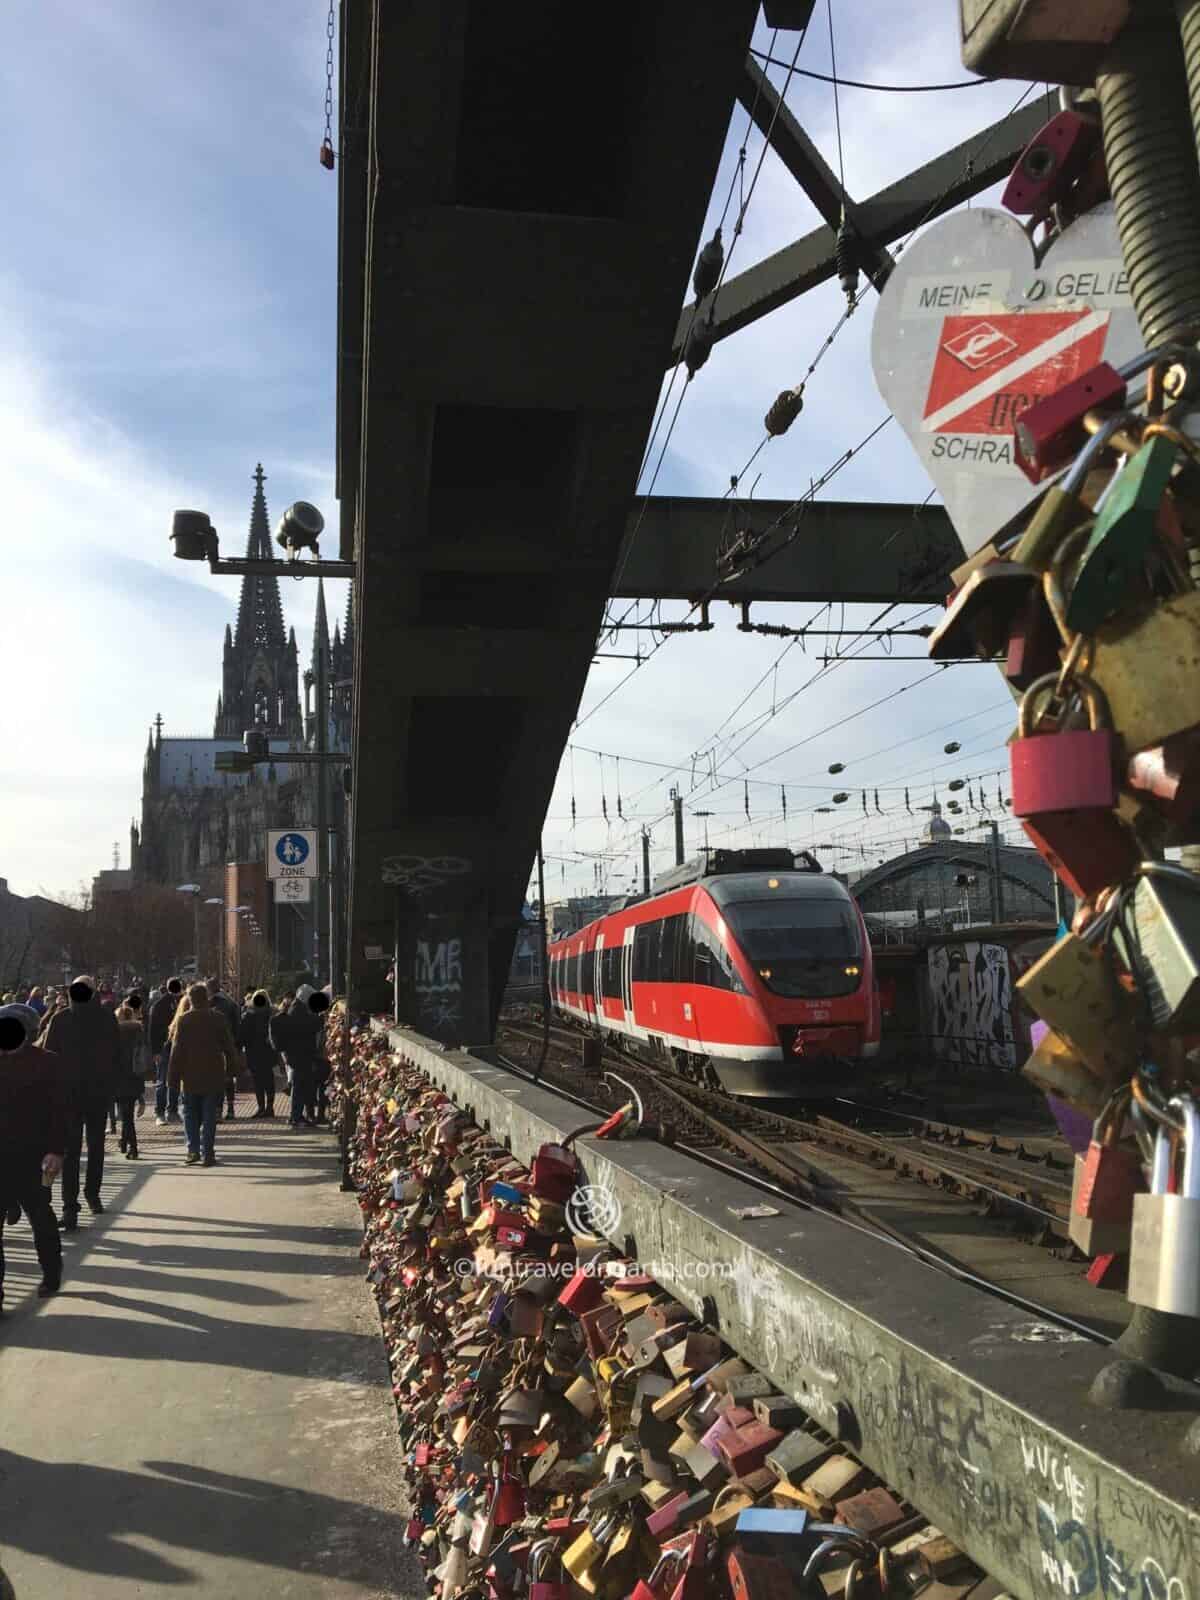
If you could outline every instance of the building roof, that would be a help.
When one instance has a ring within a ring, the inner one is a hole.
[[[217,772],[215,758],[218,751],[243,751],[242,741],[236,738],[162,737],[159,749],[159,765],[158,778],[160,790],[241,786],[249,781],[251,774],[229,774]],[[277,751],[283,758],[292,747],[288,739],[276,738],[268,742],[273,756]],[[285,781],[292,775],[285,760],[275,764],[276,775],[280,781]],[[267,768],[259,768],[261,775]]]

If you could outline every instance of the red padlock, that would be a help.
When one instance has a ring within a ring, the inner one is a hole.
[[[785,1563],[773,1557],[747,1554],[736,1547],[726,1556],[726,1569],[733,1600],[789,1600],[796,1594],[796,1587]]]
[[[533,1192],[544,1198],[560,1204],[564,1204],[576,1187],[577,1161],[573,1151],[561,1145],[546,1143],[541,1146],[533,1158],[531,1174]]]
[[[1032,483],[1039,483],[1074,460],[1089,438],[1083,419],[1089,411],[1105,415],[1123,409],[1126,395],[1126,379],[1110,363],[1102,362],[1081,376],[1023,410],[1014,426],[1014,462]]]
[[[578,1317],[598,1306],[603,1298],[604,1284],[597,1274],[581,1268],[574,1275],[564,1286],[556,1302]]]
[[[1021,700],[1017,736],[1009,747],[1013,812],[1044,859],[1078,897],[1085,899],[1103,888],[1123,881],[1136,867],[1141,856],[1133,835],[1116,815],[1117,791],[1115,769],[1119,741],[1109,725],[1107,704],[1099,687],[1078,673],[1068,680],[1087,706],[1090,727],[1038,735],[1036,728],[1038,706],[1056,692],[1057,674],[1050,673],[1032,682]]]
[[[627,1600],[666,1600],[671,1591],[667,1586],[671,1581],[680,1579],[688,1557],[683,1551],[665,1551],[656,1564],[647,1580],[639,1580]]]
[[[567,1582],[562,1580],[560,1566],[560,1581],[550,1582],[543,1576],[550,1565],[558,1559],[557,1539],[545,1539],[534,1544],[530,1552],[528,1566],[528,1600],[568,1600],[569,1588]]]
[[[1116,1097],[1096,1121],[1075,1200],[1075,1210],[1081,1216],[1102,1223],[1131,1223],[1134,1195],[1144,1189],[1142,1169],[1135,1153],[1117,1146],[1115,1142],[1127,1103],[1124,1097]]]
[[[679,1552],[685,1556],[684,1569],[671,1595],[670,1600],[710,1600],[712,1586],[707,1568],[709,1549],[708,1537],[702,1528],[694,1528],[664,1545],[664,1553]]]
[[[1019,157],[1001,197],[1001,204],[1016,215],[1030,215],[1035,224],[1047,217],[1054,206],[1063,202],[1100,148],[1101,132],[1099,121],[1072,110],[1062,110],[1042,127]]]
[[[718,1445],[719,1453],[734,1477],[743,1478],[763,1467],[767,1455],[784,1439],[782,1432],[760,1421],[754,1421],[722,1438]]]

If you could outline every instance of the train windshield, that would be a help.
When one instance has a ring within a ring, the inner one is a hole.
[[[725,913],[735,928],[741,946],[760,977],[772,991],[788,997],[812,997],[853,992],[860,979],[861,936],[853,907],[837,899],[790,899],[743,901],[726,906]]]

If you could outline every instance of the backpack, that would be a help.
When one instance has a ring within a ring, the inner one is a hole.
[[[143,1080],[149,1075],[152,1065],[152,1056],[145,1038],[141,1037],[135,1044],[132,1056],[131,1069],[132,1075]]]

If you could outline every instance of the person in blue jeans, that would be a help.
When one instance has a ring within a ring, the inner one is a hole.
[[[187,1147],[186,1164],[210,1167],[217,1165],[214,1146],[218,1114],[223,1100],[226,1076],[237,1072],[239,1061],[231,1030],[224,1016],[213,1008],[205,984],[193,984],[181,1002],[170,1027],[169,1083],[179,1087]]]
[[[182,997],[183,987],[181,978],[171,976],[165,989],[151,1007],[148,1022],[148,1040],[155,1065],[155,1103],[156,1123],[161,1127],[168,1121],[179,1121],[179,1091],[169,1086],[170,1031]]]

